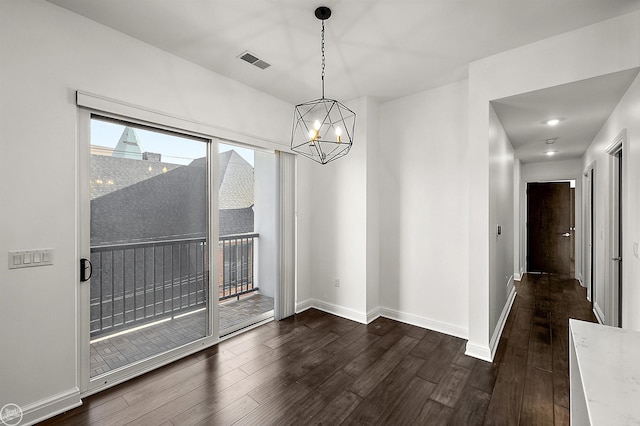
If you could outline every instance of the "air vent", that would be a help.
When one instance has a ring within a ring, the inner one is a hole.
[[[265,69],[269,67],[271,65],[270,64],[260,59],[257,56],[247,51],[237,57],[261,69]]]

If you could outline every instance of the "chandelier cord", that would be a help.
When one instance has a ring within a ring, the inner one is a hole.
[[[324,20],[322,20],[321,41],[322,66],[321,70],[322,90],[322,99],[326,98],[325,97],[324,83],[325,71],[325,31]]]

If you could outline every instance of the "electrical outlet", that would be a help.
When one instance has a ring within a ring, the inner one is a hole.
[[[340,280],[341,279],[337,278],[335,280],[335,287],[340,287]]]

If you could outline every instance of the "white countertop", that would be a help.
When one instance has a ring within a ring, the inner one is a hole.
[[[572,337],[590,421],[592,425],[640,425],[640,332],[627,330],[571,319],[569,331]]]

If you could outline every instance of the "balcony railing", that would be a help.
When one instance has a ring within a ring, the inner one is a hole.
[[[257,290],[258,288],[254,286],[254,246],[259,234],[251,233],[253,234],[247,234],[223,236],[219,238],[219,262],[220,266],[219,277],[219,300],[227,300],[235,297],[239,299],[240,296]]]
[[[91,247],[91,260],[93,267],[90,296],[90,338],[95,338],[162,319],[169,318],[206,307],[209,271],[207,256],[206,242],[204,238],[188,239]],[[259,234],[245,234],[221,237],[219,245],[219,300],[235,297],[258,290],[254,285],[253,267],[254,263],[254,242]]]

